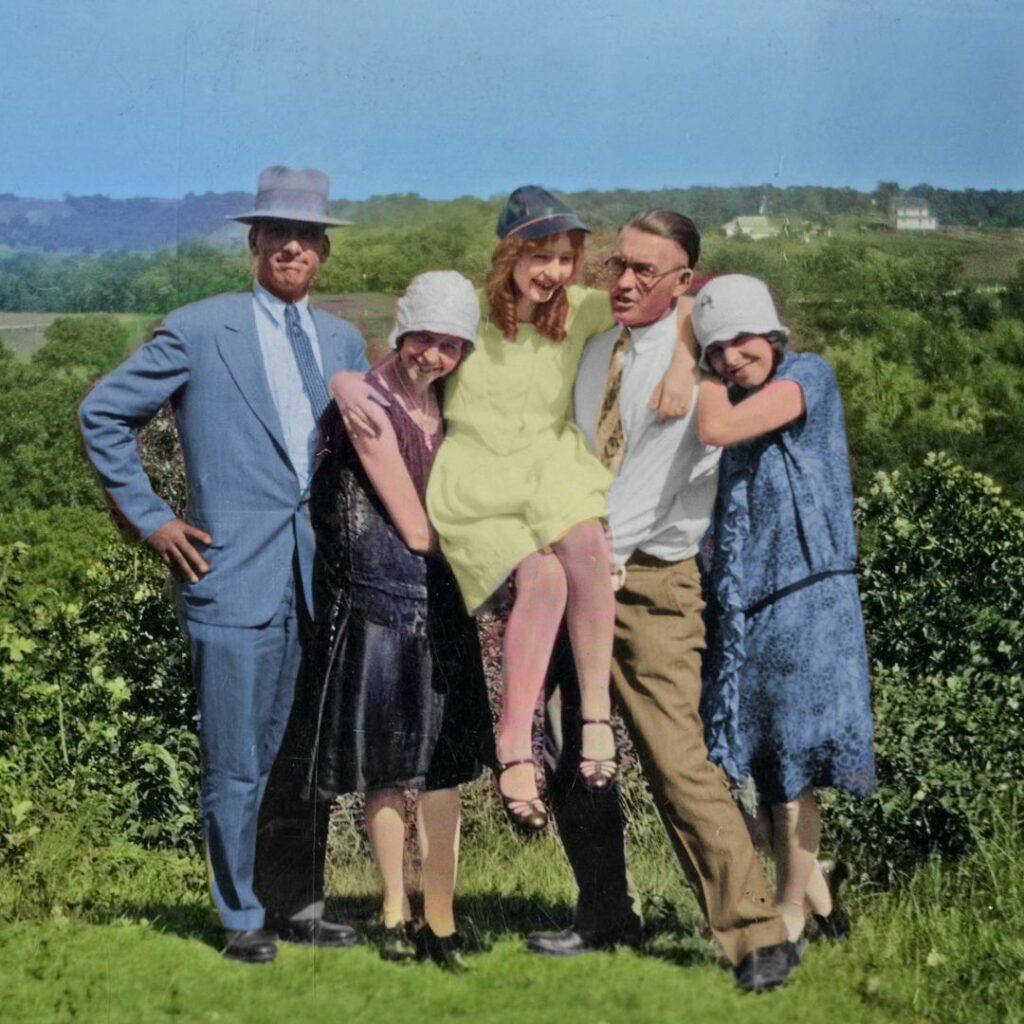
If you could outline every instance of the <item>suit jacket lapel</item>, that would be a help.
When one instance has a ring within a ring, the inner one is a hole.
[[[239,294],[222,328],[217,331],[216,339],[219,352],[231,375],[250,408],[263,424],[283,453],[288,454],[279,417],[269,386],[259,342],[250,292]]]
[[[337,332],[337,318],[323,313],[316,309],[310,308],[316,327],[325,381],[329,382],[334,373],[349,368],[343,361],[344,346],[340,344],[335,344],[330,340]]]

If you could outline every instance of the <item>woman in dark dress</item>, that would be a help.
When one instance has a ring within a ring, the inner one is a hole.
[[[437,540],[422,504],[427,478],[443,433],[438,382],[454,370],[477,335],[478,305],[471,283],[455,272],[429,272],[414,279],[399,302],[392,342],[396,350],[367,376],[389,403],[379,437],[348,437],[335,411],[325,425],[326,451],[312,484],[311,513],[317,541],[315,584],[318,629],[313,660],[322,688],[309,789],[319,799],[355,791],[365,791],[368,838],[382,879],[383,954],[393,958],[415,953],[451,969],[462,968],[453,910],[460,818],[458,785],[479,775],[481,764],[493,757],[489,711],[475,621],[466,614],[452,573],[437,552]],[[413,927],[403,873],[405,838],[405,790],[416,790],[425,924]]]

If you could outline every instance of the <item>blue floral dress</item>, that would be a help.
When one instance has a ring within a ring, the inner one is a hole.
[[[807,414],[781,429],[727,449],[721,460],[710,587],[711,635],[702,706],[709,756],[736,781],[753,780],[760,800],[773,804],[792,800],[809,787],[834,786],[863,798],[876,787],[866,643],[855,572],[857,555],[843,410],[834,374],[828,363],[817,355],[787,353],[773,379],[795,381],[803,391]]]

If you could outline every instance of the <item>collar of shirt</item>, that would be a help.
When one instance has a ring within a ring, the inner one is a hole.
[[[666,330],[675,335],[675,307],[673,306],[662,318],[650,324],[630,328],[630,353],[642,354],[653,347],[661,347],[665,342]]]
[[[289,304],[271,293],[258,282],[254,281],[252,290],[257,307],[271,320],[275,327],[283,330],[285,326],[285,309]],[[294,303],[304,328],[308,331],[308,324],[311,320],[308,296],[304,297]]]

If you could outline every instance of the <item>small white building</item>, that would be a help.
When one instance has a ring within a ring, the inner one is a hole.
[[[907,231],[935,231],[938,227],[938,221],[932,213],[926,200],[916,197],[899,197],[890,202],[890,218],[896,230]]]
[[[734,218],[722,226],[722,230],[727,237],[744,237],[754,240],[761,240],[779,235],[780,229],[767,216],[743,216]]]

